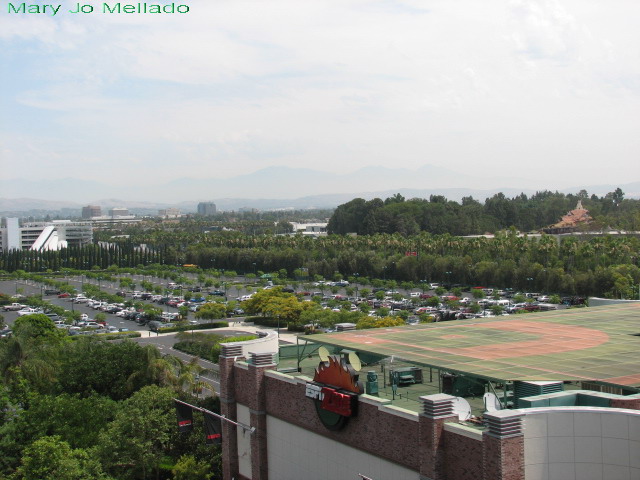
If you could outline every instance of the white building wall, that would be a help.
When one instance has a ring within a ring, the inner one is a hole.
[[[251,453],[251,445],[250,440],[251,434],[243,429],[239,428],[238,427],[237,442],[239,465],[239,473],[247,478],[252,478]],[[237,406],[237,422],[243,424],[250,425],[250,412],[248,407],[238,403]]]
[[[267,416],[268,474],[270,479],[287,480],[296,480],[359,479],[358,473],[377,480],[419,480],[419,473],[314,433],[271,416]]]
[[[18,218],[6,218],[6,239],[5,250],[20,249],[21,247],[19,220]]]
[[[523,410],[525,466],[525,480],[640,480],[640,411],[619,409],[588,407],[554,407],[552,408]]]

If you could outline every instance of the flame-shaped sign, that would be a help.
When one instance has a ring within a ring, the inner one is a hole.
[[[364,389],[362,383],[358,381],[358,374],[345,360],[335,356],[330,356],[327,362],[321,362],[315,371],[314,381],[323,384],[339,389],[359,394],[363,393]]]

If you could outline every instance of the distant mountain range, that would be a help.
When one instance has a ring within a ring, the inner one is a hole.
[[[214,201],[220,210],[237,210],[241,208],[255,208],[261,210],[288,209],[332,208],[357,197],[368,199],[377,197],[384,198],[399,192],[407,198],[427,198],[431,195],[443,195],[449,199],[459,201],[466,195],[481,200],[500,192],[510,197],[523,193],[531,196],[536,190],[517,187],[529,182],[519,178],[499,177],[484,178],[479,175],[465,175],[442,168],[426,165],[416,170],[382,167],[368,167],[347,174],[325,172],[305,168],[271,167],[248,174],[225,179],[217,178],[202,179],[186,178],[175,179],[161,186],[124,182],[116,187],[99,182],[67,178],[48,181],[20,180],[0,181],[0,213],[4,215],[10,213],[44,211],[49,212],[64,212],[68,210],[78,210],[86,204],[99,205],[105,208],[124,206],[137,213],[155,213],[160,208],[175,207],[186,213],[195,211],[198,201]],[[640,198],[640,181],[621,185],[593,185],[558,189],[565,193],[576,193],[583,188],[591,194],[603,195],[620,186],[628,198]],[[553,189],[547,178],[538,190]]]

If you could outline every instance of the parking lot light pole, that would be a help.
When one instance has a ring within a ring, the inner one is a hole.
[[[358,288],[359,283],[358,282],[359,273],[354,273],[356,289],[356,301],[359,299]]]

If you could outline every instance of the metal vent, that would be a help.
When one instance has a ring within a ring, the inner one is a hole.
[[[426,416],[433,418],[442,418],[455,416],[454,411],[454,403],[455,397],[445,394],[438,394],[434,395],[420,397],[422,404],[422,413]]]
[[[237,357],[242,356],[242,345],[228,345],[222,344],[221,347],[221,356],[226,357]]]
[[[502,411],[491,414],[489,413],[485,413],[484,418],[487,425],[489,434],[498,437],[513,437],[522,435],[522,421],[521,416],[506,411]]]
[[[250,352],[249,363],[256,366],[260,366],[275,365],[275,353],[254,353]]]
[[[520,398],[523,398],[559,392],[563,391],[563,381],[516,381],[514,384],[515,399],[516,403],[515,408],[521,408],[518,402]]]

